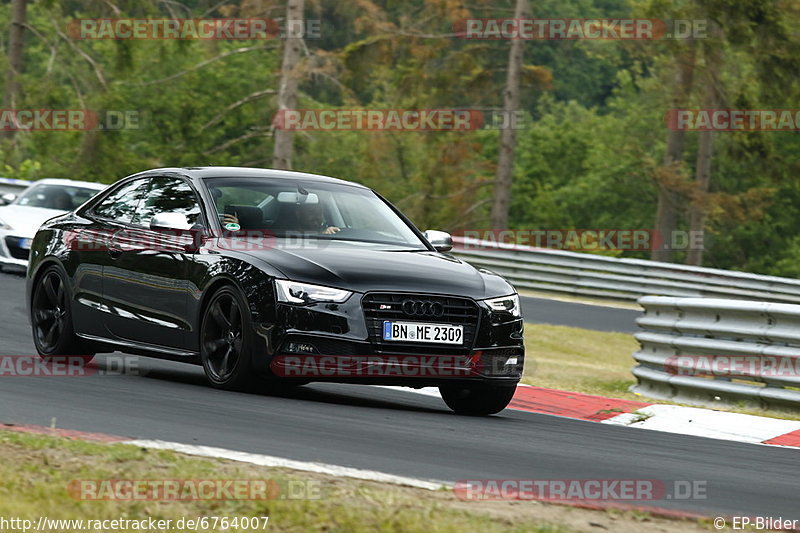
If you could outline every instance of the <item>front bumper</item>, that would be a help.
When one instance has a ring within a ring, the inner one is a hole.
[[[30,253],[30,249],[32,238],[15,235],[4,232],[0,232],[0,264],[7,265],[13,265],[25,268],[27,267]]]
[[[278,305],[275,327],[270,328],[266,345],[274,348],[267,359],[269,372],[277,377],[293,380],[423,386],[434,386],[456,382],[489,382],[500,385],[515,385],[521,378],[524,366],[523,325],[522,318],[493,312],[485,304],[471,299],[433,295],[408,295],[415,298],[437,298],[469,307],[463,320],[466,334],[464,344],[453,345],[383,341],[380,337],[380,325],[387,316],[376,316],[371,308],[372,294],[354,296],[344,304]],[[438,318],[442,323],[459,323],[460,317]],[[425,318],[418,322],[436,322],[437,318]],[[406,322],[418,319],[397,316]]]

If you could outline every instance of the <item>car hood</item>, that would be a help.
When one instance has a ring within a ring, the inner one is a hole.
[[[0,206],[0,220],[11,226],[12,230],[5,230],[9,233],[19,237],[33,238],[41,225],[49,219],[64,213],[66,211],[43,208],[13,205]]]
[[[425,292],[464,296],[480,299],[510,294],[515,290],[501,277],[488,271],[479,270],[451,255],[428,251],[395,251],[329,246],[319,248],[273,248],[246,252],[250,256],[266,262],[283,273],[287,278],[297,281],[348,289],[360,292],[375,291]]]

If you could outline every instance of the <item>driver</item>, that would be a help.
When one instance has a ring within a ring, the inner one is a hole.
[[[328,235],[337,233],[341,231],[339,227],[326,225],[321,206],[318,202],[312,204],[302,204],[297,206],[296,214],[298,223],[298,229],[301,231],[310,231]]]
[[[330,226],[325,223],[320,203],[314,204],[302,204],[297,206],[296,215],[299,230],[307,232],[317,232],[328,235],[338,233],[341,229],[335,226]],[[222,224],[234,223],[238,224],[238,217],[234,214],[226,214],[222,216]]]
[[[63,190],[59,189],[50,189],[47,193],[47,200],[49,204],[47,207],[60,210],[69,211],[73,209],[72,200],[70,194]]]

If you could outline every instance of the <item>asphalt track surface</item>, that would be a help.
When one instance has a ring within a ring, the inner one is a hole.
[[[632,333],[637,330],[635,319],[642,315],[640,311],[629,309],[591,305],[540,298],[521,296],[521,305],[526,322],[557,325],[563,325],[600,331]]]
[[[50,425],[55,420],[57,427],[137,438],[166,440],[379,471],[398,475],[452,482],[471,479],[651,479],[666,482],[669,488],[674,480],[706,482],[706,499],[665,499],[641,504],[694,513],[800,518],[797,473],[800,456],[798,450],[739,443],[600,424],[511,410],[492,417],[474,418],[452,415],[440,399],[401,391],[353,385],[312,384],[286,396],[218,391],[207,387],[199,367],[129,356],[139,366],[126,374],[79,377],[0,377],[0,423]],[[24,311],[24,278],[0,273],[0,344],[4,354],[32,354],[33,348]],[[109,365],[106,356],[98,356],[95,364],[101,369]]]

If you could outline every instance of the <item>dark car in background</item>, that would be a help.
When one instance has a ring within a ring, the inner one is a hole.
[[[522,373],[524,354],[519,299],[513,287],[497,274],[477,269],[446,252],[453,246],[448,233],[420,231],[399,211],[370,188],[338,179],[288,171],[222,167],[154,169],[123,179],[74,212],[47,221],[32,242],[27,291],[33,335],[37,351],[45,358],[61,355],[88,356],[116,350],[202,365],[209,382],[217,388],[280,387],[319,381],[438,387],[445,402],[457,413],[484,415],[499,412],[509,403]]]

